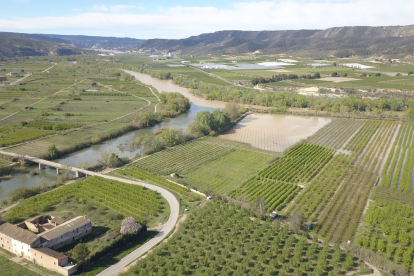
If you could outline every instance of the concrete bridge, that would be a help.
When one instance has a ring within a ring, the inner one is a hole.
[[[53,168],[56,168],[57,174],[59,174],[59,172],[64,170],[68,170],[75,173],[76,177],[82,177],[87,176],[98,175],[97,173],[83,169],[69,166],[51,161],[25,155],[24,156],[20,154],[10,152],[0,151],[0,154],[16,157],[21,158],[23,157],[26,160],[39,164],[39,169],[45,169],[46,166]]]

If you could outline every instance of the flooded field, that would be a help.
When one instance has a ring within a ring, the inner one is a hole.
[[[219,136],[221,138],[247,143],[257,148],[275,152],[281,152],[303,139],[305,139],[327,124],[332,120],[328,118],[316,117],[291,116],[283,115],[274,115],[252,114],[243,119],[240,123],[227,133]]]

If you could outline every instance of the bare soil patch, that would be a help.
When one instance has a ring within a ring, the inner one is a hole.
[[[293,72],[288,70],[282,69],[274,69],[272,70],[266,70],[268,71],[282,73],[289,72]]]
[[[328,81],[337,83],[341,82],[352,81],[356,81],[361,79],[352,78],[342,77],[323,77],[325,78],[321,78],[318,80],[324,81]]]

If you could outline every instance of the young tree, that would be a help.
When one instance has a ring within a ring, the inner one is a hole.
[[[60,156],[60,152],[59,151],[56,147],[55,144],[53,144],[49,146],[47,151],[49,159],[53,160],[54,159],[58,158]]]
[[[90,251],[88,247],[83,243],[79,243],[73,248],[72,253],[72,258],[78,263],[84,263],[89,255],[90,253]]]
[[[236,104],[237,103],[229,102],[231,103],[227,103],[223,110],[224,112],[228,113],[230,118],[232,122],[235,122],[239,116],[240,110],[240,105]]]

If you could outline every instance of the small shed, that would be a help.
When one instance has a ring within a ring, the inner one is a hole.
[[[0,81],[7,81],[7,77],[3,76],[0,76]]]
[[[181,61],[182,64],[191,64],[191,61]]]

